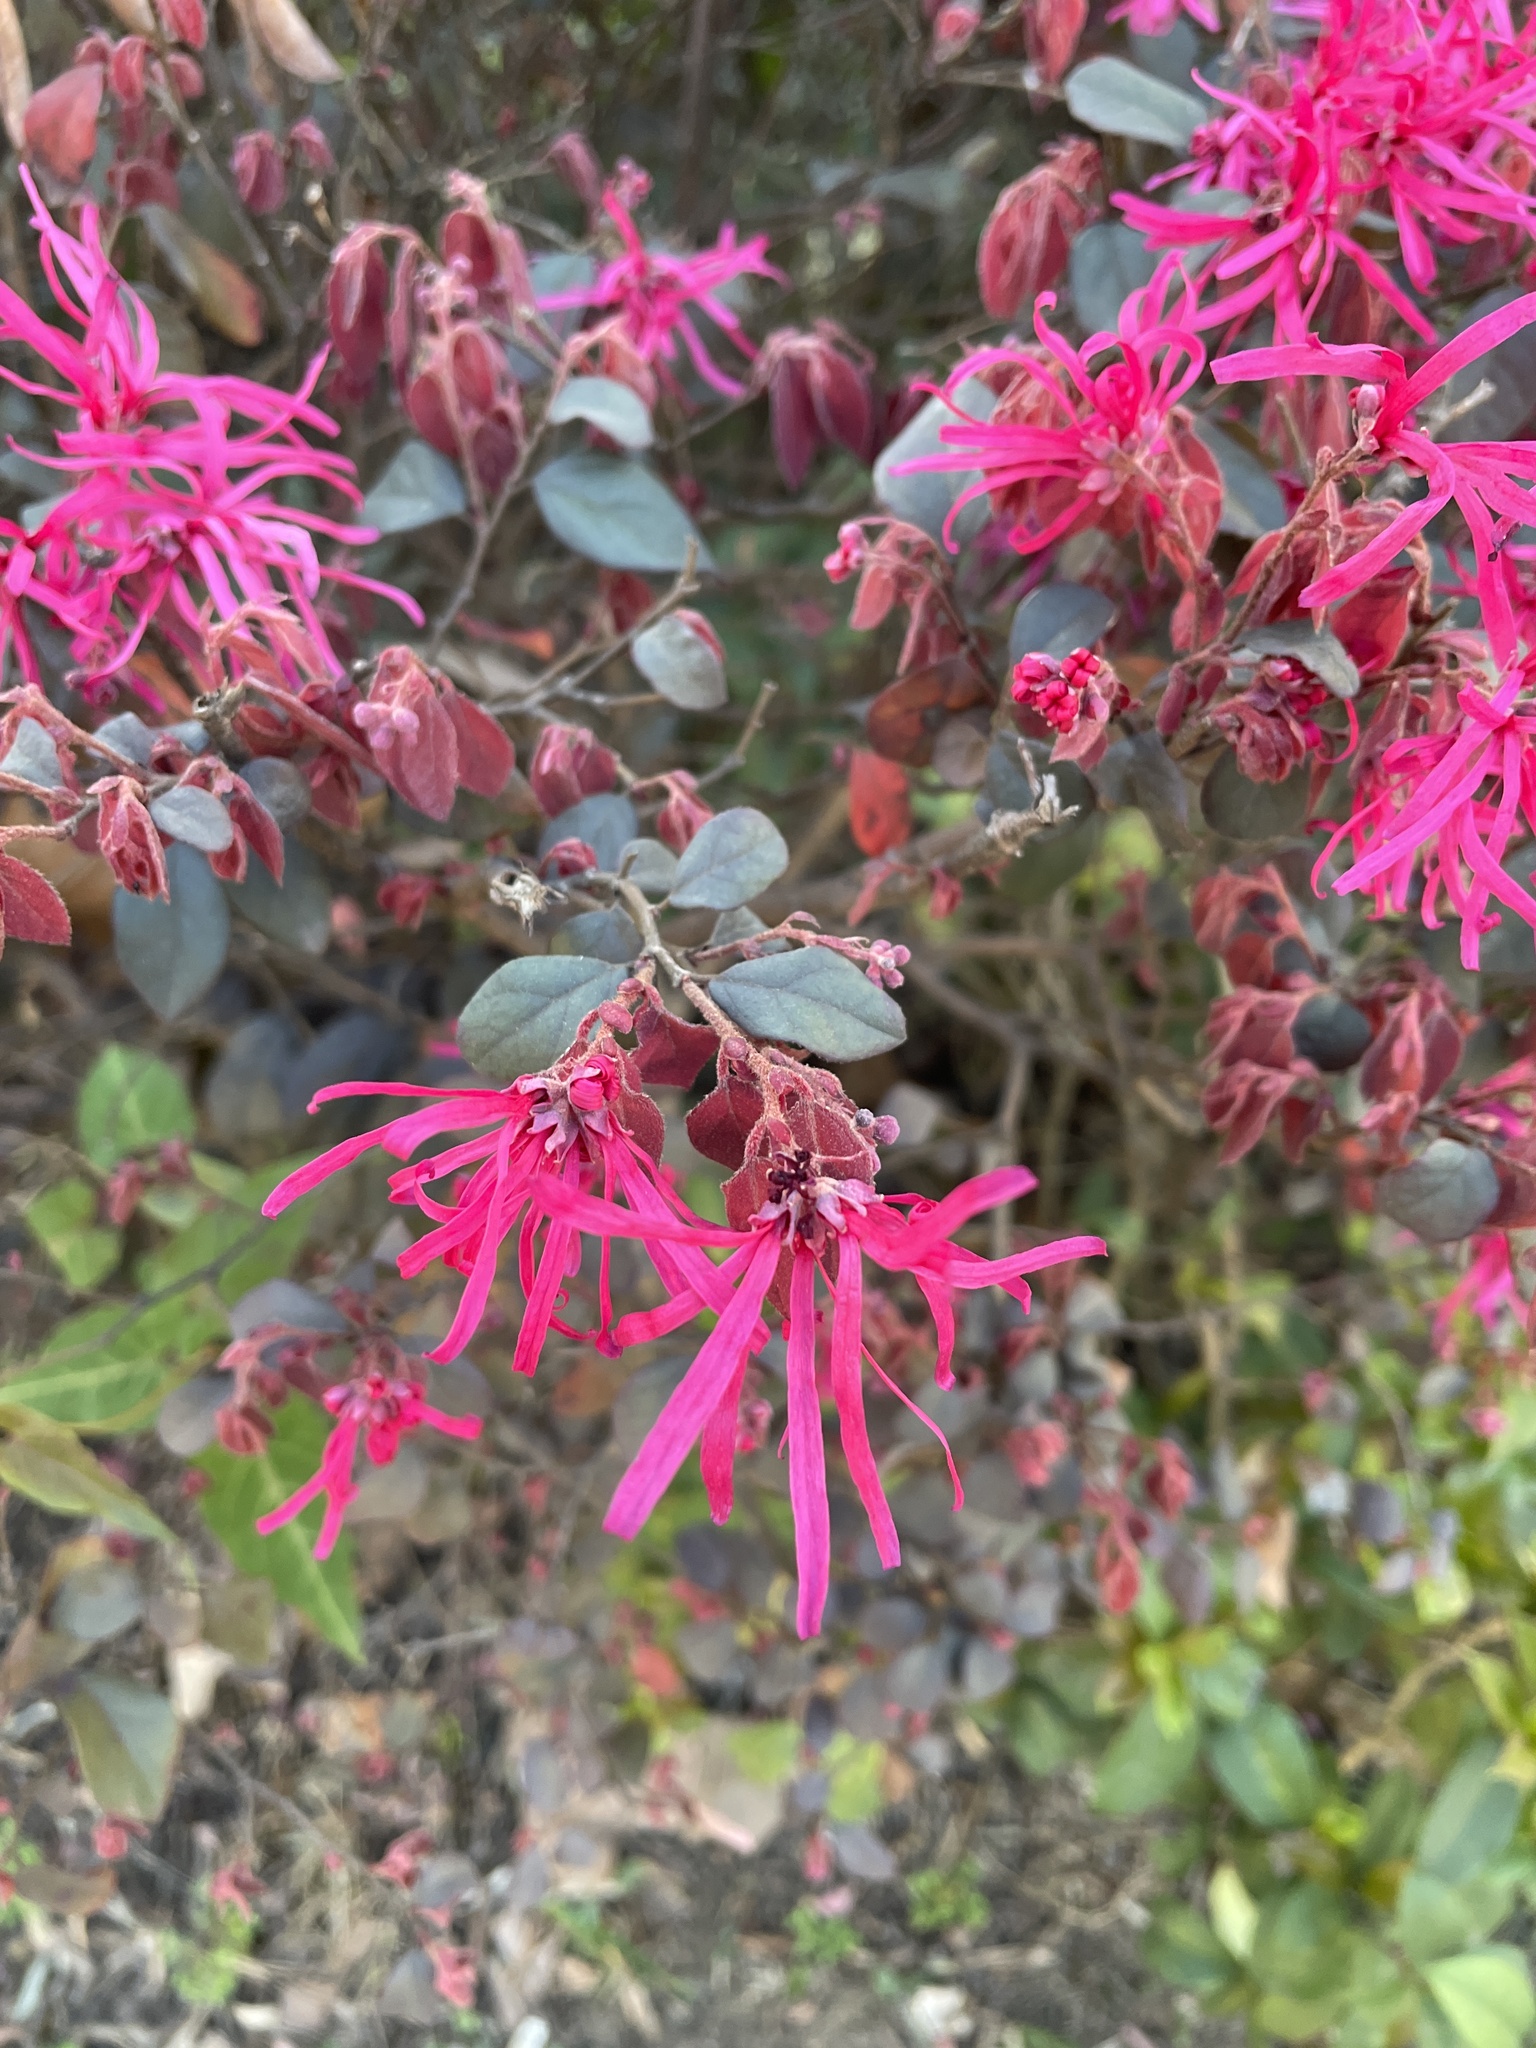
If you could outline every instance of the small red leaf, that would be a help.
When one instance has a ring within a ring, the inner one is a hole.
[[[891,761],[868,749],[858,749],[852,757],[849,779],[850,829],[856,845],[868,857],[875,858],[908,842],[912,829],[910,798],[905,770],[897,762]]]
[[[35,869],[19,859],[0,853],[0,952],[7,937],[46,944],[67,945],[73,935],[67,906],[49,882]]]

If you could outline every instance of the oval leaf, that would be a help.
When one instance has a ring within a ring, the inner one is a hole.
[[[319,860],[305,845],[285,833],[283,879],[279,884],[262,863],[250,862],[244,882],[224,884],[230,902],[259,930],[270,938],[302,952],[316,955],[325,952],[331,932],[331,889]]]
[[[1518,2048],[1536,2019],[1536,2004],[1526,1958],[1518,1949],[1500,1944],[1491,1944],[1428,1964],[1423,1971],[1435,2001],[1465,2048]]]
[[[170,1139],[192,1140],[196,1132],[196,1116],[184,1084],[172,1067],[137,1048],[112,1043],[101,1052],[82,1085],[76,1108],[76,1126],[81,1149],[92,1165],[106,1172],[130,1154],[151,1149]]]
[[[141,898],[119,888],[113,896],[112,913],[116,957],[129,981],[157,1016],[169,1021],[185,1013],[207,993],[222,971],[230,934],[229,910],[224,893],[201,852],[175,842],[166,848],[166,869],[171,892],[170,902]]]
[[[747,806],[721,812],[701,828],[680,856],[670,900],[676,908],[734,909],[750,901],[783,873],[788,864],[788,847],[776,826],[764,814]]]
[[[1016,609],[1010,630],[1008,656],[1013,664],[1029,653],[1040,653],[1060,659],[1080,648],[1091,648],[1108,628],[1115,616],[1115,604],[1099,590],[1069,582],[1055,582],[1038,587],[1024,598]]]
[[[0,1482],[56,1513],[97,1517],[134,1534],[153,1539],[172,1541],[171,1532],[133,1490],[106,1470],[70,1431],[39,1425],[0,1443]]]
[[[1226,1725],[1210,1742],[1208,1753],[1212,1771],[1235,1804],[1260,1827],[1273,1828],[1304,1825],[1312,1816],[1322,1795],[1322,1782],[1311,1744],[1296,1717],[1277,1702],[1263,1702],[1242,1721]]]
[[[637,635],[630,650],[636,667],[657,692],[679,707],[692,710],[713,710],[727,703],[728,693],[725,667],[717,648],[689,626],[685,618],[671,613]]]
[[[1305,765],[1279,783],[1257,783],[1242,775],[1235,753],[1229,749],[1221,755],[1207,775],[1200,792],[1200,810],[1206,823],[1222,836],[1242,841],[1258,841],[1291,836],[1299,831],[1306,817],[1311,780]]]
[[[650,413],[641,397],[629,386],[607,376],[572,377],[549,403],[548,418],[550,424],[563,424],[577,419],[588,422],[627,450],[640,451],[651,446],[654,434]]]
[[[1469,1236],[1492,1212],[1498,1203],[1500,1190],[1496,1170],[1484,1151],[1443,1137],[1432,1142],[1411,1164],[1383,1176],[1377,1186],[1376,1203],[1378,1211],[1430,1243],[1453,1242]]]
[[[156,825],[167,838],[179,840],[207,854],[221,853],[234,843],[234,829],[225,805],[209,792],[194,786],[177,786],[150,803],[150,813]]]
[[[710,982],[710,993],[736,1024],[755,1036],[794,1044],[822,1058],[838,1062],[865,1059],[902,1043],[907,1031],[901,1008],[847,959],[820,946],[738,963]]]
[[[494,1080],[507,1081],[547,1068],[570,1046],[584,1017],[615,995],[626,976],[626,968],[580,955],[552,955],[513,960],[496,971],[471,998],[459,1020],[458,1045],[464,1056],[476,1070]]]
[[[713,569],[714,562],[688,513],[656,475],[640,461],[581,449],[547,464],[533,479],[533,493],[543,519],[554,536],[577,553],[607,568],[672,573],[682,568],[692,541],[698,568]]]
[[[70,1732],[82,1774],[98,1804],[108,1813],[150,1824],[158,1817],[166,1801],[179,1742],[179,1727],[169,1703],[159,1694],[139,1684],[92,1671],[75,1677],[60,1702],[60,1712]]]
[[[1073,305],[1081,325],[1089,332],[1115,330],[1120,308],[1132,292],[1151,282],[1160,254],[1149,247],[1145,238],[1123,222],[1111,221],[1090,224],[1072,240],[1067,274]]]
[[[1161,145],[1182,152],[1207,115],[1202,101],[1114,56],[1091,59],[1070,74],[1063,90],[1073,118],[1098,132]]]
[[[359,507],[358,523],[373,527],[381,537],[415,530],[445,518],[462,515],[468,506],[465,487],[457,466],[439,451],[420,439],[409,439],[397,451]]]
[[[1218,464],[1224,494],[1219,525],[1220,532],[1251,540],[1285,526],[1286,508],[1277,482],[1259,458],[1204,417],[1197,419],[1196,431]]]

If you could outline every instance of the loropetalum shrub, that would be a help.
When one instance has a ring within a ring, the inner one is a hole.
[[[92,35],[21,113],[39,296],[0,283],[0,371],[24,413],[26,459],[56,487],[4,527],[0,907],[10,941],[71,944],[55,841],[106,861],[121,971],[163,1020],[193,1012],[252,926],[270,972],[327,947],[366,959],[368,914],[324,877],[376,868],[378,932],[487,933],[507,956],[421,1047],[420,1080],[354,1076],[314,1095],[342,1135],[316,1158],[246,1172],[203,1152],[179,1076],[147,1055],[109,1048],[81,1092],[80,1173],[35,1195],[28,1226],[72,1287],[99,1288],[148,1232],[142,1290],[83,1311],[1,1387],[4,1483],[151,1538],[163,1525],[72,1433],[142,1424],[193,1366],[215,1358],[198,1493],[213,1533],[355,1653],[346,1523],[364,1479],[417,1431],[463,1442],[468,1487],[483,1420],[433,1382],[465,1354],[532,1376],[553,1343],[614,1359],[670,1339],[687,1357],[606,1507],[606,1529],[635,1539],[694,1454],[715,1521],[781,1429],[802,1638],[839,1629],[828,1420],[884,1569],[902,1562],[886,1448],[904,1410],[964,1493],[933,1391],[1003,1390],[1003,1453],[1036,1525],[1030,1599],[982,1559],[991,1636],[1016,1673],[974,1711],[1034,1771],[1085,1758],[1105,1810],[1176,1809],[1150,1947],[1170,1979],[1272,2039],[1507,2048],[1536,2020],[1524,1954],[1495,1936],[1536,1888],[1536,1615],[1530,1614],[1536,1463],[1528,1232],[1535,1227],[1536,443],[1509,438],[1531,410],[1536,30],[1494,0],[1326,0],[1218,17],[1205,6],[930,8],[934,91],[963,64],[1026,58],[1027,108],[1067,107],[981,229],[968,337],[904,381],[849,304],[784,321],[798,251],[729,221],[702,247],[662,231],[646,172],[569,131],[546,136],[528,163],[586,229],[541,239],[462,171],[445,178],[435,219],[333,223],[307,366],[290,383],[165,366],[134,216],[167,233],[208,24],[182,0],[145,34]],[[829,824],[716,799],[785,706],[734,669],[729,580],[759,536],[713,509],[690,448],[727,421],[771,451],[789,495],[841,490],[803,514],[860,636],[903,624],[859,728],[829,713],[804,744],[834,804]],[[899,1120],[857,1078],[905,1040],[904,971],[925,1000],[1011,1049],[1007,1097],[972,1178],[901,1163]],[[448,1327],[422,1352],[351,1279],[324,1304],[282,1282],[335,1175],[374,1189],[385,1152],[401,1276],[452,1275]],[[1121,1202],[1084,1170],[1073,1234],[1057,1229],[1065,1125],[1084,1071],[1185,1161],[1161,1186],[1154,1172]],[[1030,1032],[941,971],[949,943],[1063,973],[1084,959],[1108,1052]],[[253,252],[297,174],[345,191],[332,135],[289,105],[287,125],[230,138],[228,189]],[[1017,1146],[1031,1057],[1065,1075],[1043,1223]],[[337,67],[295,10],[267,9],[244,56],[321,87]],[[399,536],[460,519],[459,577],[427,624]],[[1333,1222],[1310,1292],[1250,1222],[1264,1207]],[[204,243],[180,240],[205,319],[237,343],[252,313]],[[495,619],[485,583],[505,521],[549,571]],[[689,730],[737,694],[743,717],[710,766]],[[1154,1345],[1142,1382],[1083,1336]],[[845,819],[863,867],[822,873]],[[1179,1248],[1159,1278],[1145,1256],[1154,1229]]]

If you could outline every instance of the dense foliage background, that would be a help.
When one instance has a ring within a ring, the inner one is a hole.
[[[1499,0],[1321,0],[1318,6],[743,0],[640,7],[0,0],[0,554],[0,1194],[1,1947],[10,2027],[36,2041],[820,2041],[1285,2040],[1357,2048],[1515,2048],[1536,2021],[1526,1938],[1536,1872],[1536,1390],[1529,1371],[1536,799],[1531,688],[1536,44]],[[306,1162],[413,1108],[366,1085],[443,1091],[390,1149]],[[399,1162],[460,1140],[470,1087],[492,1136],[428,1184]],[[718,1420],[663,1442],[707,1368]]]

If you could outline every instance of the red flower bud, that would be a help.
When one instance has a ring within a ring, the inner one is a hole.
[[[681,853],[700,829],[714,814],[710,806],[696,794],[696,779],[686,771],[676,771],[665,778],[668,794],[656,821],[657,836],[675,853]]]
[[[306,116],[293,124],[288,133],[288,147],[296,160],[317,176],[327,175],[336,169],[335,157],[325,133],[313,118]]]
[[[1110,1521],[1101,1532],[1095,1554],[1095,1574],[1104,1608],[1111,1614],[1124,1614],[1133,1606],[1140,1590],[1141,1577],[1139,1556],[1125,1529],[1118,1522]]]
[[[207,39],[207,17],[203,0],[157,0],[158,11],[168,37],[199,50],[205,47]]]
[[[548,148],[546,159],[549,168],[571,189],[587,208],[589,215],[595,215],[601,207],[603,179],[600,162],[587,139],[576,131],[567,131],[556,138]]]
[[[401,928],[415,930],[420,928],[426,908],[437,892],[437,883],[432,876],[401,873],[391,876],[378,888],[377,903]]]
[[[1009,319],[1032,310],[1038,293],[1051,287],[1064,271],[1072,238],[1103,211],[1096,194],[1102,179],[1102,163],[1096,146],[1082,139],[1052,146],[1037,168],[1001,192],[978,243],[977,265],[980,294],[986,310],[997,319]]]
[[[1003,1448],[1013,1466],[1021,1485],[1040,1489],[1047,1485],[1055,1468],[1066,1455],[1070,1446],[1066,1431],[1057,1423],[1047,1422],[1011,1430],[1004,1440]]]
[[[1169,1519],[1176,1518],[1188,1504],[1194,1492],[1194,1480],[1184,1455],[1177,1445],[1166,1439],[1160,1439],[1154,1447],[1152,1468],[1144,1482],[1146,1495],[1159,1512]]]
[[[600,866],[597,854],[591,846],[578,838],[571,837],[558,842],[541,858],[538,871],[543,878],[571,876],[596,870]]]
[[[230,161],[231,174],[242,201],[252,214],[263,215],[276,211],[283,203],[286,193],[286,167],[275,139],[265,129],[244,133],[235,140]]]
[[[384,354],[386,308],[389,296],[389,272],[376,240],[365,231],[349,236],[336,251],[327,285],[327,315],[333,345],[345,368],[350,390],[361,395],[371,383]]]
[[[170,894],[161,839],[136,784],[126,776],[104,778],[91,786],[91,793],[100,799],[96,823],[98,845],[119,884],[135,895],[169,899]]]
[[[578,803],[583,797],[612,790],[617,780],[618,758],[586,729],[553,723],[543,729],[528,774],[534,795],[547,816],[556,816]]]
[[[112,50],[108,65],[108,75],[112,91],[125,107],[136,107],[143,101],[145,93],[145,72],[150,47],[142,36],[131,35],[122,38]]]
[[[106,76],[102,64],[90,63],[73,67],[38,89],[27,104],[23,123],[28,152],[64,183],[76,184],[96,153],[97,123]]]

